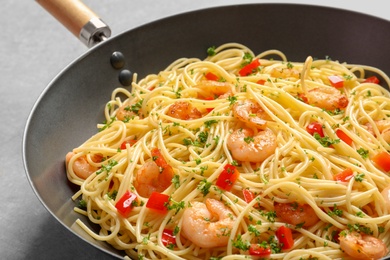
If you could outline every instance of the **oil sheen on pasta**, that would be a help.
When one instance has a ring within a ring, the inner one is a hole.
[[[80,190],[72,198],[83,206],[74,209],[102,228],[98,234],[90,230],[78,219],[78,224],[95,239],[105,241],[134,259],[247,259],[253,257],[268,257],[274,259],[378,259],[388,254],[390,243],[390,178],[389,174],[390,110],[390,94],[383,86],[389,86],[389,78],[379,69],[367,66],[342,63],[328,57],[313,59],[309,54],[305,61],[290,61],[281,51],[271,50],[256,54],[242,44],[230,43],[208,50],[207,59],[182,58],[175,61],[163,71],[139,79],[135,76],[131,88],[116,88],[105,108],[106,123],[99,124],[97,133],[66,156],[67,176],[72,183],[80,186]]]

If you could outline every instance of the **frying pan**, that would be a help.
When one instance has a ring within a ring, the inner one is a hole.
[[[70,198],[78,188],[68,182],[65,173],[64,159],[67,152],[78,146],[97,131],[96,124],[103,121],[103,109],[114,88],[129,83],[121,77],[135,72],[139,74],[139,78],[151,73],[157,73],[176,59],[182,57],[191,57],[206,58],[206,48],[229,42],[239,42],[249,47],[256,53],[269,49],[280,49],[293,61],[304,61],[308,55],[323,58],[328,56],[341,62],[364,64],[380,68],[386,73],[390,74],[390,59],[383,57],[390,52],[390,22],[376,17],[334,8],[296,4],[247,4],[242,5],[211,8],[180,14],[153,22],[125,32],[91,47],[87,52],[65,68],[45,89],[36,102],[28,119],[23,138],[23,159],[26,172],[31,185],[38,198],[51,214],[65,227],[77,236],[112,256],[120,258],[124,255],[105,243],[94,240],[80,230],[75,222],[78,217],[92,229],[98,231],[97,227],[90,224],[87,219],[73,211],[74,203]],[[113,67],[111,60],[113,53],[121,52],[124,63]],[[98,32],[98,37],[110,31]]]

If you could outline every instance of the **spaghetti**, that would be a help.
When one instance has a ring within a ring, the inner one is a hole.
[[[247,47],[236,42],[209,49],[209,55],[205,60],[184,58],[177,60],[158,74],[149,75],[138,81],[135,75],[131,90],[120,88],[115,89],[105,109],[106,123],[97,125],[100,131],[66,156],[67,178],[81,188],[72,198],[83,202],[83,208],[75,207],[76,211],[87,216],[91,222],[101,226],[98,235],[88,229],[81,221],[77,221],[94,239],[105,241],[134,259],[246,259],[249,255],[276,259],[351,259],[358,256],[364,259],[379,258],[387,254],[390,243],[390,183],[388,155],[390,136],[390,93],[378,84],[376,77],[367,77],[366,73],[377,74],[389,87],[390,79],[381,71],[372,67],[340,63],[330,59],[314,60],[309,56],[305,62],[290,62],[281,51],[271,50],[256,55]],[[358,243],[358,239],[371,242]]]

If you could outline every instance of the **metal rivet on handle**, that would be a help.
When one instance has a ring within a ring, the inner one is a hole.
[[[112,53],[110,60],[112,67],[116,69],[122,69],[124,67],[125,63],[125,59],[124,55],[120,52],[118,51],[116,51]]]
[[[124,86],[130,86],[132,82],[132,72],[128,70],[124,69],[126,70],[122,70],[119,74],[119,82]]]

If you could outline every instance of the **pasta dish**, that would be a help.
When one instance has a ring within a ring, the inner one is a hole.
[[[162,71],[140,79],[134,74],[131,88],[117,87],[104,108],[106,121],[97,125],[98,132],[66,155],[67,178],[81,189],[71,198],[76,201],[75,211],[88,217],[91,222],[99,226],[100,232],[94,233],[80,219],[76,222],[94,239],[107,242],[133,259],[245,259],[258,258],[285,259],[379,259],[387,255],[390,247],[390,133],[390,94],[382,85],[390,86],[390,79],[385,73],[374,67],[340,62],[329,57],[318,58],[309,56],[302,62],[291,61],[279,50],[269,50],[256,54],[246,46],[236,43],[230,43],[215,47],[209,47],[206,59],[182,58],[175,61]]]

